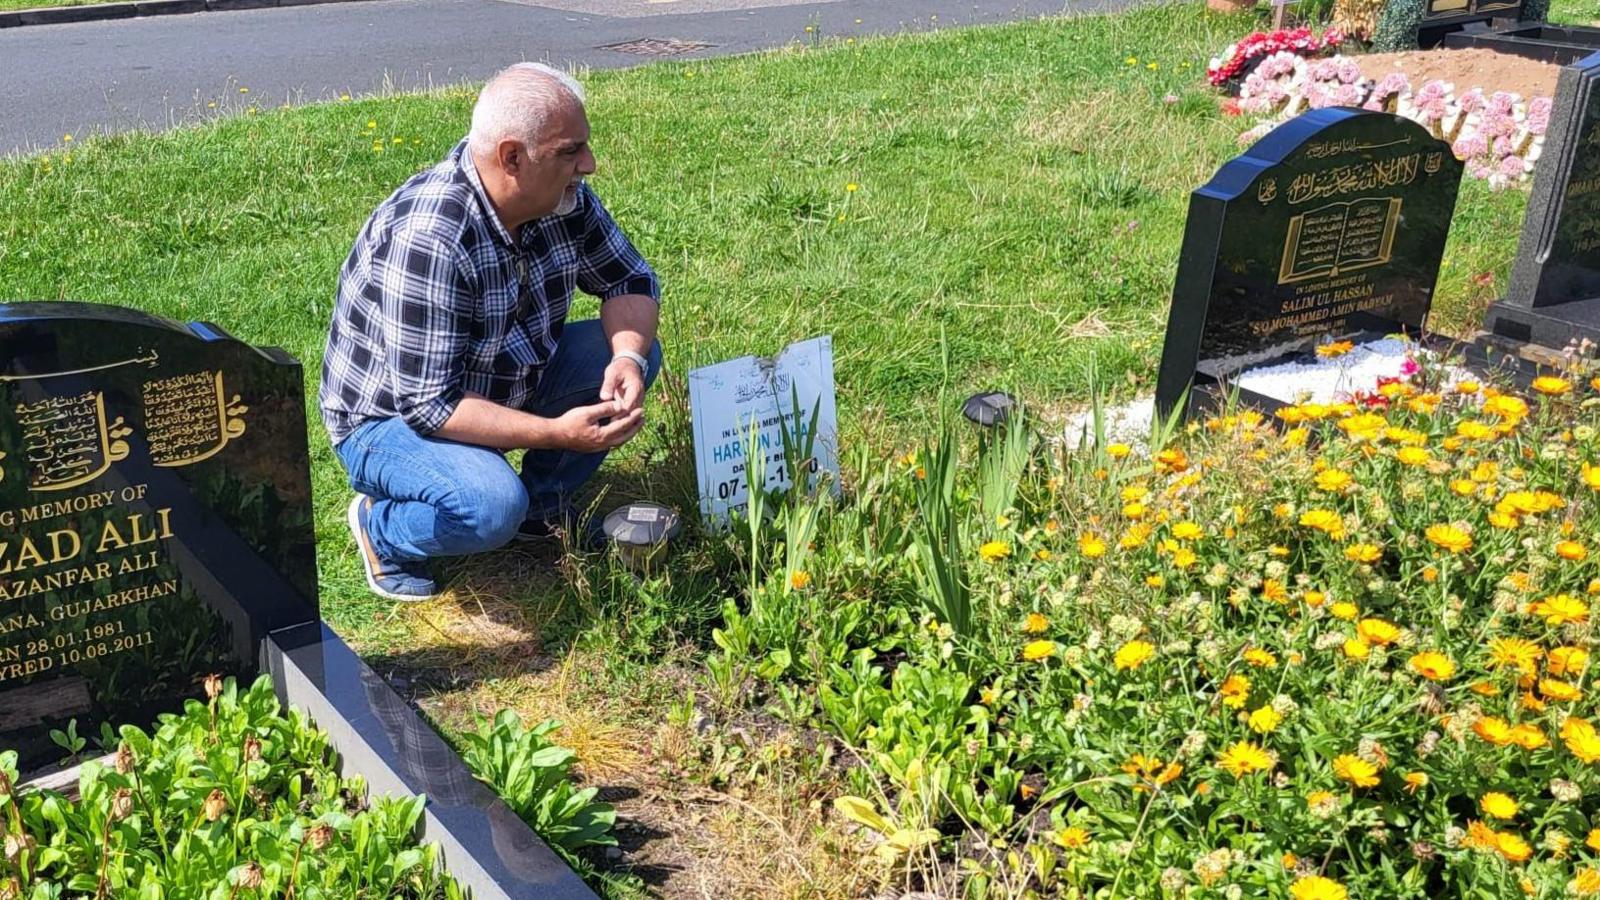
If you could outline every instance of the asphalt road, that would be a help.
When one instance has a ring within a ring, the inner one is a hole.
[[[507,63],[528,59],[599,68],[622,67],[650,62],[655,58],[606,48],[613,44],[651,38],[701,42],[712,46],[677,58],[739,53],[780,46],[818,34],[840,36],[927,29],[1080,12],[1098,12],[1129,5],[1132,0],[837,0],[821,3],[780,0],[369,0],[361,2],[0,29],[0,72],[6,85],[0,103],[0,155],[58,147],[65,135],[138,128],[163,129],[216,115],[250,102],[265,106],[482,80]]]

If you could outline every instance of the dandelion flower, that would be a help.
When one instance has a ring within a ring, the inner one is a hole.
[[[790,575],[790,585],[793,590],[803,590],[812,583],[812,576],[807,572],[803,570],[795,570]]]
[[[1319,345],[1315,349],[1316,355],[1321,358],[1336,358],[1344,355],[1352,351],[1355,345],[1350,341],[1336,341]]]
[[[1056,832],[1053,840],[1061,847],[1070,851],[1082,850],[1090,844],[1092,839],[1088,831],[1081,827],[1071,826]]]
[[[1011,547],[1006,541],[988,541],[979,547],[979,555],[986,561],[996,561],[1011,556]]]
[[[1419,771],[1413,771],[1405,774],[1403,779],[1407,793],[1414,795],[1422,788],[1429,784],[1429,777],[1426,773]]]
[[[1102,557],[1107,552],[1107,543],[1097,535],[1090,533],[1086,533],[1078,537],[1079,552],[1086,558],[1094,559]]]
[[[1299,519],[1299,525],[1324,532],[1336,540],[1342,540],[1345,535],[1345,527],[1341,516],[1334,511],[1323,509],[1311,509],[1302,514]]]
[[[1315,486],[1320,490],[1331,493],[1340,493],[1347,489],[1353,482],[1351,476],[1341,470],[1329,468],[1318,473],[1314,480]]]
[[[1549,652],[1546,665],[1550,674],[1558,676],[1580,676],[1586,671],[1589,660],[1589,652],[1582,648],[1571,646],[1561,646],[1553,649]]]
[[[1276,665],[1278,660],[1270,651],[1257,647],[1253,647],[1244,651],[1242,658],[1250,665],[1260,668],[1270,667]]]
[[[1049,628],[1049,620],[1043,615],[1037,612],[1029,612],[1024,621],[1023,629],[1026,633],[1033,634],[1037,634],[1042,633]]]

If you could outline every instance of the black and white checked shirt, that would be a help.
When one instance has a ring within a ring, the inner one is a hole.
[[[336,445],[365,421],[399,416],[421,435],[432,434],[448,419],[467,390],[514,409],[524,407],[557,346],[575,287],[604,300],[629,293],[661,298],[657,277],[585,184],[574,213],[549,216],[524,225],[515,241],[496,217],[463,141],[438,165],[413,177],[378,207],[360,233],[342,270],[323,364],[320,402],[324,424]]]

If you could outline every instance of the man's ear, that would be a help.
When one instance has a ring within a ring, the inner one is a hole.
[[[508,139],[500,142],[496,148],[497,159],[503,171],[509,176],[515,177],[520,172],[520,168],[528,163],[527,151],[520,142]]]

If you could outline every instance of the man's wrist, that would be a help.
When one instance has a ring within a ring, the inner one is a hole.
[[[649,371],[649,363],[646,357],[633,351],[627,350],[619,350],[614,352],[612,359],[613,362],[619,359],[625,359],[634,363],[637,367],[642,377],[648,377]]]

